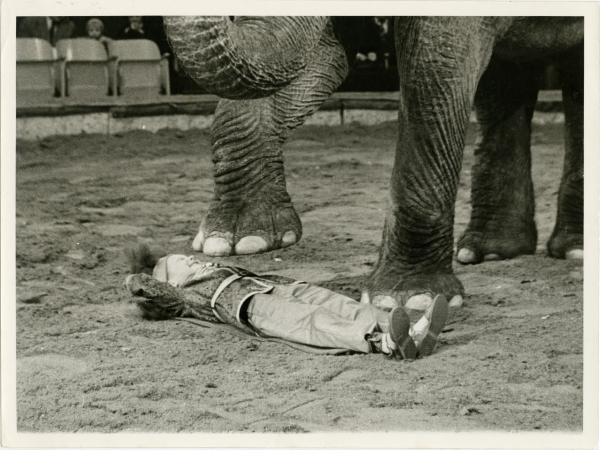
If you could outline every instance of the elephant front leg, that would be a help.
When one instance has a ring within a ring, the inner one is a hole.
[[[398,65],[400,72],[399,138],[392,178],[390,201],[384,227],[383,240],[378,262],[368,281],[366,300],[378,305],[387,306],[402,304],[412,307],[412,298],[421,293],[444,294],[449,301],[460,303],[464,289],[452,270],[454,206],[469,114],[479,77],[489,58],[493,41],[485,18],[405,18],[399,24]]]
[[[214,198],[193,242],[193,248],[212,256],[259,253],[292,245],[300,239],[302,232],[301,224],[286,188],[282,150],[282,146],[291,130],[300,125],[328,98],[345,77],[348,69],[343,49],[334,36],[332,29],[328,26],[314,51],[313,58],[295,80],[288,86],[266,98],[254,100],[222,100],[217,109],[212,129],[212,139],[215,185]]]
[[[547,246],[550,256],[557,258],[578,259],[583,259],[583,110],[583,53],[581,49],[572,57],[562,62],[561,73],[561,81],[563,88],[563,101],[565,116],[565,152],[563,174],[558,195],[558,207],[555,227]]]
[[[478,263],[484,260],[503,259],[536,252],[537,234],[534,218],[534,192],[531,174],[531,155],[530,151],[531,121],[537,97],[539,68],[492,59],[479,84],[475,100],[475,105],[481,132],[481,140],[475,151],[475,161],[472,172],[471,200],[472,204],[471,218],[467,228],[457,245],[457,261],[464,264]]]
[[[288,246],[296,242],[301,237],[301,225],[286,188],[281,142],[276,131],[273,106],[273,97],[264,99],[235,101],[222,99],[217,109],[212,130],[214,173],[214,198],[193,242],[193,249],[211,256],[222,256],[234,254],[251,254]]]

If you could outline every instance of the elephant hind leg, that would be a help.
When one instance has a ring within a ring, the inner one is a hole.
[[[582,49],[561,62],[560,69],[565,117],[565,151],[563,173],[558,195],[558,207],[555,227],[547,246],[550,256],[558,258],[577,259],[583,259],[583,54]]]
[[[522,254],[532,254],[536,251],[537,233],[534,218],[535,209],[534,192],[531,174],[531,155],[530,151],[531,121],[538,92],[540,67],[517,64],[493,58],[480,81],[475,99],[475,106],[481,133],[480,142],[475,151],[475,160],[472,170],[471,200],[472,204],[471,218],[466,230],[457,245],[457,261],[464,264],[478,263],[485,260],[510,258]]]

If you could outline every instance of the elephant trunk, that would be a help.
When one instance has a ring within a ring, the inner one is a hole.
[[[228,17],[208,16],[173,16],[164,18],[166,32],[175,54],[188,74],[201,86],[209,92],[226,98],[235,99],[260,98],[270,95],[288,84],[296,77],[306,64],[309,53],[317,44],[327,23],[327,17],[241,17],[232,22]]]

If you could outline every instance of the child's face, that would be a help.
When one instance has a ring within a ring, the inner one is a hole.
[[[137,16],[131,16],[133,17],[129,17],[130,26],[131,28],[136,30],[141,29],[142,25],[142,21],[141,17]]]
[[[102,34],[102,30],[99,26],[95,25],[92,25],[88,27],[88,36],[91,38],[98,39]]]
[[[168,282],[175,286],[183,287],[194,282],[202,281],[204,279],[210,278],[218,267],[216,264],[199,260],[194,256],[190,256],[173,254],[162,258],[157,263],[153,272],[153,277],[158,280]]]

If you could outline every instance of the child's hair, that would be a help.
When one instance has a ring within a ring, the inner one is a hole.
[[[89,31],[90,29],[94,27],[99,28],[99,29],[101,33],[104,29],[104,25],[102,21],[100,19],[96,18],[92,18],[87,21],[86,26],[86,31],[90,32]]]
[[[129,264],[130,273],[134,274],[139,273],[143,273],[152,274],[153,269],[159,259],[168,253],[158,249],[151,249],[146,243],[140,243],[136,246],[131,246],[125,249],[125,254]]]

